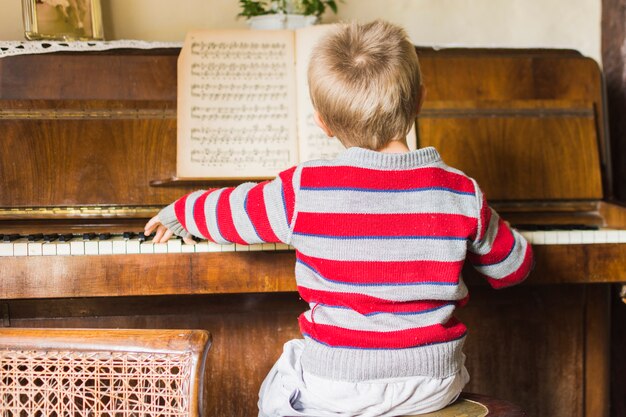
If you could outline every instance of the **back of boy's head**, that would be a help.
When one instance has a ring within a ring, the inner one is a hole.
[[[396,25],[379,20],[364,24],[353,23],[344,25],[320,41],[312,54],[308,70],[308,77],[311,99],[316,110],[325,124],[346,147],[356,146],[376,150],[382,148],[392,140],[404,138],[414,123],[421,92],[421,76],[416,52],[405,31]]]

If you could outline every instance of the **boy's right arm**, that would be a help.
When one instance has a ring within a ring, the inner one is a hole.
[[[157,232],[153,241],[157,243],[164,242],[174,234],[181,236],[188,241],[193,236],[221,244],[238,243],[243,244],[288,242],[291,236],[290,226],[295,204],[295,194],[292,182],[295,167],[279,174],[275,180],[258,183],[245,183],[235,187],[197,191],[184,196],[160,211],[158,215],[146,224],[146,233]]]

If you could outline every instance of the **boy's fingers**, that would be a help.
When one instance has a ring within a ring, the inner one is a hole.
[[[163,235],[162,240],[161,238],[161,243],[166,242],[172,237],[174,233],[171,230],[167,229]]]
[[[183,241],[187,244],[196,244],[196,241],[190,236],[185,236],[184,238],[183,236]]]
[[[160,222],[158,216],[155,216],[149,220],[146,224],[144,228],[145,233],[147,234],[151,234],[153,230]]]
[[[164,226],[160,225],[157,228],[154,238],[152,240],[153,243],[160,243],[162,237],[167,230]]]

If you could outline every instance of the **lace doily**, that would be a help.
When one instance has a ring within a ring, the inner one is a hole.
[[[151,42],[136,40],[120,40],[118,41],[73,41],[69,42],[61,41],[4,41],[0,42],[0,58],[16,55],[37,54],[48,53],[62,51],[100,51],[114,49],[145,49],[168,48],[182,48],[182,42]]]

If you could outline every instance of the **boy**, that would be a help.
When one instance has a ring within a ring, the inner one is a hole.
[[[386,22],[345,25],[322,41],[313,52],[308,75],[317,123],[329,137],[336,136],[347,149],[334,160],[307,162],[282,172],[273,182],[243,184],[235,188],[193,192],[164,209],[146,225],[146,233],[156,230],[154,242],[164,242],[175,233],[187,239],[192,235],[222,243],[285,242],[296,247],[296,279],[300,295],[312,307],[298,318],[304,340],[291,340],[260,388],[259,417],[290,416],[393,416],[432,412],[454,401],[468,380],[462,348],[467,328],[452,316],[455,308],[467,302],[468,291],[459,274],[466,258],[497,288],[521,282],[532,266],[531,246],[491,210],[475,181],[443,163],[434,147],[410,152],[404,139],[421,107],[424,95],[416,52],[403,30]]]

